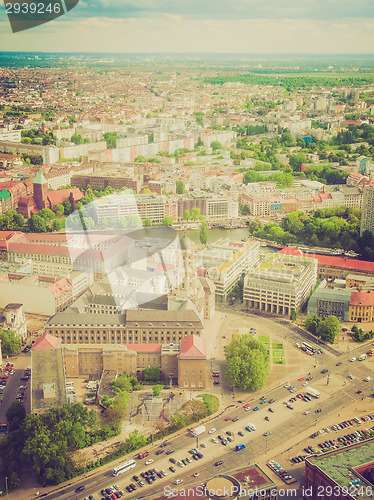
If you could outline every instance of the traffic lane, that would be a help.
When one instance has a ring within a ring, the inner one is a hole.
[[[266,438],[262,435],[258,419],[251,418],[252,423],[259,425],[258,430],[247,434],[244,440],[246,447],[240,455],[244,461],[249,457],[252,462],[255,456],[263,453],[265,449],[284,443],[287,439],[304,430],[310,428],[314,421],[314,413],[299,419],[292,419],[290,423],[282,423],[272,426],[271,435]],[[96,494],[101,489],[116,483],[125,486],[132,481],[132,475],[137,472],[133,470],[115,478],[111,476],[111,471],[106,471],[92,478],[88,477],[82,479],[82,483],[89,480],[90,484],[86,486],[85,494]],[[211,442],[207,449],[203,450],[204,458],[199,463],[199,467],[204,464],[204,470],[208,470],[208,475],[216,472],[213,460],[229,455],[233,458],[236,454],[232,456],[230,446],[215,445]],[[325,402],[315,400],[315,408],[321,405],[324,417],[327,412],[337,409],[341,406],[345,406],[347,398],[346,391],[340,391],[331,398]],[[138,463],[136,470],[140,472],[155,467],[167,470],[171,463],[165,455],[162,459],[156,458],[153,464],[145,467],[145,461],[150,457],[145,458],[143,463]],[[69,489],[65,487],[62,492],[48,495],[47,498],[58,498],[62,500],[71,500],[75,493],[76,484]],[[186,458],[188,451],[195,443],[194,437],[182,440],[189,445],[184,449],[178,448],[173,456],[177,459]],[[283,404],[283,409],[279,413],[279,417],[287,420],[287,414],[294,416],[302,412],[304,407],[300,400],[299,411],[289,410]],[[186,478],[190,474],[186,471],[175,473],[174,477]],[[222,430],[233,425],[232,421],[223,421],[219,423],[223,425]],[[156,484],[166,483],[173,473],[169,471],[169,475],[162,480],[158,479]],[[227,471],[227,465],[224,460],[223,468]],[[123,461],[131,457],[123,457]],[[241,427],[239,420],[236,424]],[[192,475],[193,469],[189,468]],[[191,464],[185,468],[191,467]]]

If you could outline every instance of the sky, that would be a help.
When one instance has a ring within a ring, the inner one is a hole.
[[[80,0],[77,6],[62,17],[26,31],[12,33],[3,3],[0,3],[0,50],[61,52],[176,53],[308,54],[374,54],[374,0],[129,0]]]

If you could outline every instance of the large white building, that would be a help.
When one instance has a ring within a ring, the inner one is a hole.
[[[243,298],[247,309],[276,314],[285,315],[289,315],[293,310],[297,311],[301,309],[308,299],[311,292],[315,286],[317,281],[317,259],[276,254],[268,254],[262,262],[249,274],[245,278]]]
[[[241,277],[249,272],[254,267],[258,265],[260,243],[254,240],[243,242],[230,241],[228,238],[221,238],[214,243],[202,248],[198,246],[195,252],[195,258],[194,265],[200,270],[200,274],[206,273],[206,277],[213,281],[215,288],[216,301],[223,302]]]

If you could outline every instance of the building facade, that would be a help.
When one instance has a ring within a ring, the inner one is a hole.
[[[317,281],[317,262],[313,259],[298,257],[281,256],[278,254],[268,254],[255,270],[245,278],[243,296],[245,304],[248,310],[252,310],[283,315],[289,315],[293,310],[297,311],[301,309],[306,302]]]
[[[364,187],[362,207],[361,223],[360,230],[360,236],[367,230],[374,234],[374,186],[370,185]]]

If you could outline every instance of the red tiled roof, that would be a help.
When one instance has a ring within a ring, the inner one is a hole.
[[[79,201],[84,196],[82,192],[77,188],[71,188],[73,189],[68,189],[48,192],[48,198],[51,204],[53,205],[62,204],[65,200],[69,198],[70,194],[72,193],[74,200],[75,201]]]
[[[374,274],[374,262],[369,262],[361,260],[352,259],[348,259],[341,257],[332,256],[307,253],[304,253],[297,248],[293,247],[285,247],[278,253],[285,255],[306,256],[304,257],[314,258],[318,260],[318,264],[324,266],[328,266],[346,268],[352,270],[357,270],[366,271]]]
[[[38,350],[53,349],[58,348],[61,342],[61,339],[54,336],[50,334],[45,334],[37,339],[34,344],[32,348],[32,350]]]
[[[148,344],[142,343],[134,343],[132,344],[122,344],[124,345],[130,350],[137,352],[161,352],[162,343],[146,343]]]
[[[180,348],[180,353],[178,357],[179,359],[186,358],[194,358],[199,359],[206,358],[205,347],[205,343],[204,339],[194,334],[188,336],[181,339]]]
[[[353,292],[351,293],[350,304],[352,306],[373,306],[374,304],[374,293],[373,293],[369,291],[367,292]]]

